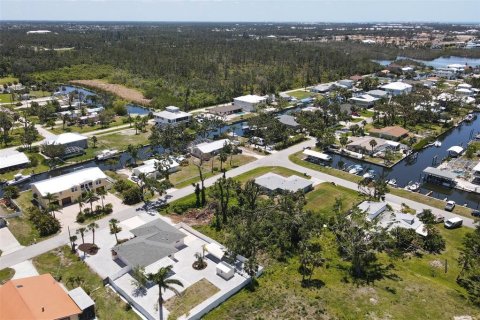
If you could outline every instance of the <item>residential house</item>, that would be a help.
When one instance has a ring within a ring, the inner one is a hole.
[[[94,301],[79,287],[68,292],[49,274],[29,277],[7,281],[4,285],[0,286],[0,320],[21,320],[25,319],[52,320],[88,320],[95,319],[95,310]]]
[[[455,90],[455,95],[458,97],[464,98],[465,97],[471,97],[475,94],[474,93],[472,90],[465,88],[459,88]]]
[[[74,171],[70,173],[33,183],[31,185],[33,196],[43,208],[48,206],[48,200],[44,198],[49,194],[56,196],[60,205],[65,206],[74,203],[82,193],[90,190],[95,191],[102,188],[108,188],[110,182],[107,176],[97,167],[92,167]]]
[[[191,121],[192,117],[192,114],[185,112],[181,111],[178,107],[172,106],[167,106],[164,111],[158,112],[153,112],[155,124],[160,126],[167,125],[175,125],[183,123],[187,123]]]
[[[349,99],[349,101],[359,106],[364,108],[368,108],[374,105],[375,102],[379,100],[379,98],[374,97],[368,94],[362,94],[357,96],[356,96]]]
[[[388,92],[387,92],[383,90],[374,89],[367,92],[365,93],[367,94],[378,99],[387,98],[388,98]]]
[[[350,79],[344,79],[336,82],[335,85],[336,87],[345,89],[349,89],[353,88],[355,81]]]
[[[255,179],[255,183],[268,193],[296,192],[301,191],[305,193],[313,189],[313,181],[293,175],[289,177],[284,177],[274,173],[267,173]]]
[[[63,133],[61,134],[51,138],[47,139],[45,143],[47,144],[62,145],[66,147],[76,147],[84,149],[88,149],[88,139],[86,136],[76,133]]]
[[[150,159],[145,161],[144,161],[143,165],[133,168],[133,174],[137,179],[141,174],[145,174],[147,177],[157,179],[160,173],[157,168],[159,164],[163,162],[163,167],[170,173],[176,172],[181,168],[178,162],[172,159],[168,160],[164,159],[165,160]]]
[[[328,83],[324,84],[320,84],[316,86],[312,87],[310,91],[316,93],[325,93],[333,89],[334,85],[333,83]]]
[[[377,129],[375,128],[370,130],[369,133],[373,136],[374,136],[385,139],[396,141],[398,141],[408,136],[409,132],[409,131],[399,126],[388,126],[386,127]]]
[[[255,112],[259,107],[264,106],[267,104],[267,97],[265,96],[251,95],[244,95],[246,96],[242,96],[235,98],[234,99],[234,105],[238,107],[241,107],[243,111],[248,112]]]
[[[412,85],[402,82],[392,82],[382,86],[381,88],[386,91],[391,95],[394,96],[411,93],[412,89]]]
[[[369,136],[362,137],[351,137],[351,142],[346,145],[347,150],[362,154],[373,154],[384,151],[388,149],[395,151],[400,150],[400,144],[397,142]],[[373,148],[371,143],[372,139],[375,143]]]
[[[216,115],[221,116],[225,116],[238,113],[241,113],[243,110],[241,106],[231,104],[229,105],[219,106],[208,109],[209,112]]]
[[[292,129],[297,130],[300,128],[300,125],[296,120],[294,116],[284,114],[277,117],[277,119],[283,124]]]
[[[474,179],[474,181],[476,181],[480,182],[480,162],[478,163],[473,167],[472,171]]]
[[[380,214],[387,210],[387,203],[385,202],[364,201],[358,205],[358,207],[361,211],[366,213],[366,218],[368,221],[372,221],[377,218]]]
[[[212,157],[219,153],[219,151],[226,145],[224,144],[229,144],[231,143],[229,139],[220,139],[222,140],[218,140],[211,142],[206,142],[198,144],[193,147],[191,151],[192,155],[196,157],[204,160],[208,160]]]
[[[0,172],[3,172],[15,169],[21,168],[27,166],[30,162],[29,158],[24,154],[26,153],[20,152],[15,151],[13,152],[7,152],[9,153],[1,152],[0,155]]]

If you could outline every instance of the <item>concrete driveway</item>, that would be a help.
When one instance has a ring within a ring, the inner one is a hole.
[[[13,252],[23,248],[7,227],[5,227],[0,229],[0,250],[2,250],[2,255],[6,255]]]
[[[31,260],[27,260],[25,261],[20,263],[12,266],[12,267],[15,271],[15,274],[12,279],[16,279],[28,277],[35,276],[39,274],[35,267],[34,266]]]

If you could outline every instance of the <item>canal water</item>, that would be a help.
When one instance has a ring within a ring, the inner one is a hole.
[[[430,66],[434,68],[440,68],[445,67],[451,64],[458,64],[472,66],[476,66],[480,65],[480,59],[472,58],[460,57],[456,56],[440,57],[433,60],[424,60],[414,59],[402,56],[398,56],[396,60],[408,59],[422,63],[426,65],[426,66]],[[387,66],[395,60],[372,60],[384,66]]]
[[[346,167],[356,164],[360,164],[365,170],[374,169],[378,177],[382,175],[387,179],[396,179],[398,187],[404,187],[410,182],[423,182],[423,171],[426,167],[431,166],[435,167],[441,163],[442,159],[446,158],[448,154],[447,150],[451,147],[456,145],[466,147],[467,143],[480,131],[480,116],[472,122],[465,122],[449,131],[437,139],[442,143],[441,147],[436,147],[432,146],[419,151],[415,160],[404,159],[391,168],[385,168],[381,166],[371,164],[358,160],[335,154],[331,154],[333,159],[332,163],[332,167],[338,168],[340,160],[344,162]],[[456,203],[461,205],[466,204],[471,208],[478,208],[480,201],[480,195],[449,188],[442,187],[438,185],[428,184],[423,184],[419,192],[426,194],[432,191],[431,196],[442,200],[446,198],[456,201]]]

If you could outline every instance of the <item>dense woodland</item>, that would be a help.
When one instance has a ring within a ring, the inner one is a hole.
[[[210,105],[221,102],[230,101],[232,97],[249,93],[265,94],[337,79],[359,73],[365,73],[378,70],[379,66],[369,60],[373,58],[392,58],[401,53],[398,49],[380,46],[368,47],[352,42],[334,44],[311,41],[295,42],[285,40],[293,36],[307,39],[328,35],[324,28],[310,29],[302,26],[245,24],[241,25],[182,24],[78,25],[63,24],[25,25],[11,23],[0,25],[0,76],[13,75],[19,77],[22,82],[37,80],[59,83],[74,79],[87,79],[102,78],[114,83],[140,88],[147,98],[153,98],[153,106],[160,107],[170,104],[181,106],[188,109]],[[50,29],[50,34],[27,34],[27,30]],[[277,39],[265,38],[269,34],[279,35]]]

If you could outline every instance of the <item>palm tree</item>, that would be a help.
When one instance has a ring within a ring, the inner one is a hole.
[[[58,203],[54,202],[52,203],[50,203],[47,208],[48,208],[47,211],[52,214],[53,218],[57,218],[55,216],[55,212],[60,212],[59,209],[60,209],[60,205]]]
[[[69,120],[70,122],[70,117],[68,113],[65,113],[62,117],[62,122],[63,126],[62,127],[64,131],[65,129],[65,125]]]
[[[50,203],[54,202],[58,201],[58,196],[54,194],[48,193],[42,198],[48,201],[48,204],[52,204]]]
[[[100,197],[102,204],[102,208],[105,209],[104,202],[104,200],[107,194],[107,190],[106,192],[105,188],[100,188],[96,190],[96,194]]]
[[[92,232],[92,237],[93,245],[95,245],[95,229],[99,228],[99,225],[97,223],[93,222],[91,223],[87,226],[88,230],[91,230]]]
[[[82,212],[82,208],[84,204],[86,201],[86,199],[83,193],[77,198],[77,204],[78,202],[80,212]]]
[[[173,291],[177,295],[179,295],[179,291],[171,285],[177,285],[183,287],[182,282],[176,279],[169,279],[168,276],[172,271],[173,265],[168,266],[160,268],[157,273],[150,273],[146,275],[147,280],[153,282],[158,286],[159,290],[159,310],[160,320],[163,320],[163,302],[162,290],[169,290]]]
[[[86,243],[84,241],[84,236],[87,230],[85,227],[79,227],[81,228],[77,229],[76,234],[80,234],[82,240],[82,244]]]
[[[375,139],[371,139],[369,142],[370,145],[372,149],[372,154],[376,145],[377,147],[377,143]]]
[[[135,165],[136,165],[138,157],[139,148],[140,147],[129,144],[126,151],[129,153]]]
[[[95,135],[90,139],[92,139],[93,147],[94,148],[96,148],[96,144],[98,140],[98,139]]]
[[[90,203],[91,209],[90,207],[92,214],[93,212],[93,202],[97,201],[98,199],[98,198],[94,191],[90,190],[89,190],[84,193],[85,201],[89,203]]]
[[[117,219],[113,218],[109,220],[109,223],[111,231],[114,235],[116,240],[117,245],[118,243],[118,239],[117,234],[120,230],[120,227],[118,225],[119,221]]]

